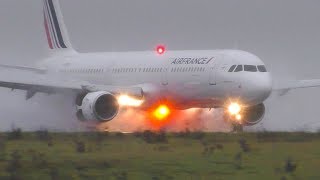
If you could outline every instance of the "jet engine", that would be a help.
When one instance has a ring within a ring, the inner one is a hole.
[[[78,119],[82,121],[94,120],[100,122],[113,120],[112,119],[118,114],[119,110],[119,106],[117,98],[115,96],[108,92],[102,91],[98,91],[100,92],[94,92],[86,94],[79,95],[76,100],[76,103],[78,107],[77,116]]]
[[[245,108],[243,113],[243,117],[242,121],[243,125],[248,126],[252,126],[262,121],[263,118],[265,114],[265,105],[261,103],[257,105]]]
[[[225,111],[224,115],[224,119],[234,124],[234,125],[251,126],[252,126],[260,122],[263,118],[265,114],[265,107],[263,103],[254,106],[244,107],[236,103],[232,103]]]

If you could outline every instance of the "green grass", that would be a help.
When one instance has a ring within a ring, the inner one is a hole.
[[[166,134],[166,141],[147,143],[144,138],[143,134],[109,134],[105,135],[97,133],[52,133],[46,134],[39,138],[39,133],[22,133],[22,135],[12,138],[7,134],[0,134],[0,179],[105,179],[147,179],[151,180],[164,179],[238,179],[257,179],[262,180],[279,179],[320,179],[320,134],[294,133],[267,133],[257,134],[253,133],[233,134],[212,133],[204,134],[189,133],[183,134]],[[285,170],[286,163],[289,157],[297,168],[289,172]],[[85,144],[85,151],[81,153],[77,151],[77,141]],[[241,139],[245,141],[248,152],[244,152],[239,143]]]

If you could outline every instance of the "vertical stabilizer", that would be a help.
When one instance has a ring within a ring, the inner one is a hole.
[[[62,14],[60,5],[59,0],[43,0],[43,9],[44,23],[44,27],[47,39],[49,49],[53,51],[54,52],[75,52],[72,47],[68,34],[67,29],[63,20],[63,16]]]

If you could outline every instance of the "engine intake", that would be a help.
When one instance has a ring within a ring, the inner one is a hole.
[[[262,121],[263,118],[265,114],[265,105],[263,104],[260,104],[246,108],[245,109],[243,116],[243,124],[247,126],[252,126]]]
[[[79,95],[76,101],[78,108],[77,116],[79,120],[83,121],[84,120],[108,121],[112,120],[118,113],[119,109],[119,105],[116,97],[115,96],[108,92],[102,91],[97,92],[89,93],[85,95]]]

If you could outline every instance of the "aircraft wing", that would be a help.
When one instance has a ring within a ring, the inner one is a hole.
[[[0,64],[1,69],[2,68],[9,69],[13,69],[27,71],[37,73],[43,74],[43,73],[47,72],[47,69],[37,68],[36,67],[22,66],[12,65]]]
[[[314,79],[310,80],[301,80],[293,81],[285,83],[279,84],[281,85],[276,85],[273,89],[274,91],[278,91],[280,95],[281,96],[286,94],[290,91],[296,89],[305,88],[320,87],[320,79]]]
[[[85,82],[75,81],[61,81],[51,80],[47,78],[34,78],[30,80],[22,80],[15,78],[6,78],[0,77],[0,87],[9,88],[13,90],[17,89],[22,90],[26,90],[27,94],[26,99],[30,98],[38,92],[46,93],[51,94],[55,93],[74,92],[78,92],[80,93],[85,92],[106,91],[115,94],[126,94],[140,98],[144,97],[143,96],[143,91],[141,87],[123,87],[119,86],[101,85],[93,84]]]

